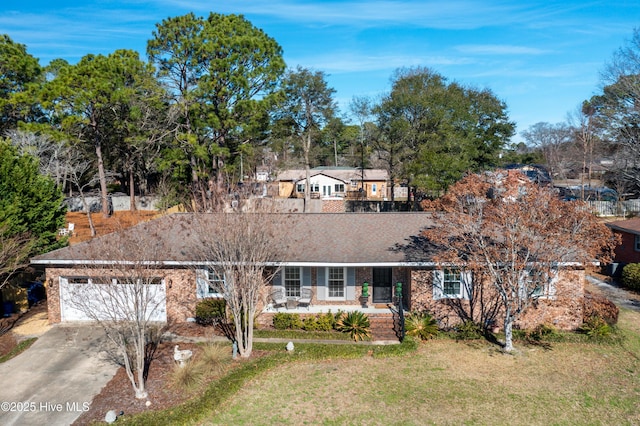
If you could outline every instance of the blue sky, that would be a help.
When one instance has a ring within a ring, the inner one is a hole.
[[[336,90],[336,99],[345,113],[353,96],[365,95],[374,97],[389,91],[392,73],[399,67],[427,66],[450,80],[478,88],[488,88],[507,103],[510,117],[517,123],[519,132],[538,122],[556,123],[565,120],[568,113],[599,90],[601,71],[613,53],[631,37],[634,27],[640,27],[640,2],[636,0],[577,1],[571,0],[558,1],[394,0],[313,1],[275,0],[219,0],[215,1],[175,0],[72,0],[3,0],[0,5],[0,32],[23,44],[44,65],[54,58],[63,58],[73,63],[86,54],[107,54],[119,48],[138,50],[143,56],[156,24],[167,17],[182,15],[191,11],[200,16],[207,16],[209,12],[241,14],[276,40],[283,47],[286,63],[293,68],[297,65],[328,73],[328,84]]]

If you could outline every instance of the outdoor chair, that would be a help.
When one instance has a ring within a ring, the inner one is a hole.
[[[280,288],[281,289],[277,289],[270,294],[270,296],[272,300],[272,306],[275,308],[279,306],[286,306],[287,300],[286,296],[285,295],[284,289]]]
[[[298,306],[305,305],[307,306],[307,309],[309,309],[311,305],[311,301],[313,296],[313,291],[309,288],[302,288],[301,291],[301,296],[298,300]]]

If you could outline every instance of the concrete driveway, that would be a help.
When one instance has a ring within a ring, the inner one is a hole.
[[[624,289],[615,284],[604,281],[601,279],[593,276],[587,275],[587,280],[598,288],[606,298],[613,302],[619,307],[621,307],[636,311],[640,311],[640,296]]]
[[[18,356],[0,365],[0,425],[70,425],[85,411],[89,408],[93,398],[116,373],[118,367],[108,359],[101,350],[105,341],[103,330],[93,326],[84,326],[56,325],[41,335],[29,349]]]

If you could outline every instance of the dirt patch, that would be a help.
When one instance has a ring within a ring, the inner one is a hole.
[[[91,218],[96,230],[96,236],[100,236],[120,230],[128,228],[142,222],[153,219],[162,214],[157,211],[138,210],[140,211],[116,211],[109,217],[105,217],[100,213],[92,213]],[[91,230],[87,214],[80,212],[69,212],[66,216],[67,225],[73,223],[75,228],[69,239],[69,244],[74,244],[91,239]]]
[[[47,307],[45,302],[34,306],[26,312],[21,314],[14,314],[8,317],[0,318],[0,356],[8,354],[20,341],[30,337],[36,337],[44,333],[50,328],[47,318]]]

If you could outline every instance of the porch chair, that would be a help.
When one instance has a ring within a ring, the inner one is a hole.
[[[298,306],[305,305],[306,305],[308,310],[309,310],[313,296],[313,291],[309,288],[302,288],[301,291],[301,296],[298,300]]]
[[[280,288],[273,291],[270,295],[270,296],[272,300],[272,305],[275,309],[278,306],[286,306],[287,300],[286,296],[285,295],[284,289]]]

